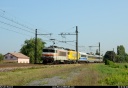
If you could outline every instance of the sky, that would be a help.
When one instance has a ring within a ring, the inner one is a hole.
[[[9,52],[19,52],[24,43],[25,40],[36,37],[35,36],[35,29],[37,29],[37,33],[40,34],[47,34],[52,33],[52,35],[38,35],[38,38],[40,38],[47,43],[46,46],[54,45],[53,44],[53,42],[49,40],[51,39],[55,39],[55,45],[67,48],[75,49],[75,45],[76,37],[75,35],[68,35],[62,36],[58,34],[64,33],[68,33],[75,34],[76,28],[77,25],[78,29],[78,46],[79,51],[89,52],[93,52],[95,53],[97,48],[99,47],[95,47],[89,48],[89,46],[98,46],[99,42],[100,42],[101,49],[101,54],[107,53],[105,52],[107,51],[111,51],[114,49],[115,52],[117,52],[117,46],[122,45],[125,47],[126,53],[128,53],[128,39],[127,41],[128,34],[127,36],[128,30],[128,0],[0,0],[0,41],[1,39],[0,46],[0,53],[5,54]],[[65,43],[60,41],[71,41]]]

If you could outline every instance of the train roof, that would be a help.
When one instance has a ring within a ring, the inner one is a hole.
[[[67,48],[63,48],[66,50],[71,51],[75,51],[75,50]]]
[[[79,52],[80,54],[89,55],[87,53],[83,52]]]
[[[104,57],[100,55],[101,56],[97,55],[92,55],[88,54],[88,56],[92,56],[99,57]]]
[[[44,49],[65,49],[62,47],[54,46],[51,46],[47,47],[42,48]]]

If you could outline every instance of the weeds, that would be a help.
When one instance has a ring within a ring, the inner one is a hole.
[[[127,77],[128,73],[128,72],[127,68],[126,70],[127,66],[126,64],[117,64],[113,63],[115,64],[110,64],[106,66],[107,65],[101,65],[103,66],[99,67],[98,68],[101,73],[103,78],[98,82],[102,84],[102,85],[106,85],[119,86],[126,86],[128,83],[128,75]],[[114,67],[117,66],[116,68]]]
[[[71,80],[66,82],[64,85],[73,86],[90,86],[99,85],[98,82],[99,78],[100,80],[99,75],[96,70],[93,66],[94,66],[96,65],[91,65],[83,69],[80,69],[81,72]]]
[[[0,85],[17,86],[27,85],[25,84],[28,83],[33,80],[37,80],[45,78],[50,78],[54,76],[60,76],[60,79],[68,79],[66,78],[70,76],[70,73],[78,73],[76,77],[76,75],[74,76],[68,81],[64,84],[62,85],[75,86],[89,86],[110,85],[114,86],[127,85],[128,83],[128,65],[127,63],[123,64],[121,64],[110,62],[106,62],[110,65],[98,64],[87,64],[89,65],[84,64],[66,65],[61,66],[53,65],[55,66],[49,65],[36,67],[24,68],[20,69],[16,69],[12,71],[4,72],[0,72]],[[40,84],[46,84],[49,82],[43,82]]]
[[[67,74],[67,77],[69,73],[73,71],[73,70],[77,68],[78,69],[82,66],[80,65],[74,65],[76,66],[70,65],[64,65],[62,66],[49,66],[35,67],[22,69],[18,69],[13,71],[3,72],[0,73],[0,85],[6,85],[13,86],[17,86],[26,85],[24,84],[28,83],[33,80],[36,80],[44,78],[49,78],[56,75],[60,75],[64,78],[66,77],[63,75]]]
[[[124,67],[127,68],[128,68],[128,65],[125,64]]]

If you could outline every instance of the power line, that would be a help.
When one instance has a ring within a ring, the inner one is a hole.
[[[28,26],[21,24],[20,23],[15,21],[12,19],[10,19],[1,15],[0,16],[1,17],[12,22],[17,24],[23,27],[27,28],[31,30],[35,30],[33,29],[28,27]]]
[[[13,27],[26,31],[30,33],[33,33],[34,35],[34,32],[31,32],[25,29],[12,25],[11,24],[0,21],[0,23],[2,23]]]
[[[1,9],[0,10],[3,12],[1,13],[5,13],[5,11]]]
[[[77,60],[76,61],[78,60],[78,26],[76,26],[76,33],[75,34],[73,33],[74,34],[70,33],[62,33],[58,35],[76,35],[76,52],[77,52],[76,56]]]
[[[12,22],[17,24],[21,26],[29,29],[34,30],[34,29],[22,24],[21,24],[13,19],[6,17],[4,16],[6,15],[0,15],[0,17],[1,17]],[[10,24],[3,22],[1,23],[3,23],[10,26],[20,29],[25,30],[23,31],[31,32],[29,31],[24,29]],[[48,36],[43,35],[43,37],[50,39],[54,37]],[[4,14],[5,12],[5,11],[1,9],[0,9]],[[59,43],[59,40],[55,40],[58,41]],[[7,15],[7,12],[6,13]],[[73,28],[73,27],[72,26],[72,28]],[[71,28],[70,27],[70,29],[71,29]],[[40,29],[39,28],[39,30],[40,30]],[[69,30],[69,29],[68,28],[68,30]],[[33,32],[32,31],[32,33],[33,33]],[[40,31],[40,33],[41,33],[41,32]]]
[[[27,35],[16,31],[12,30],[2,27],[0,27],[0,28],[13,32],[23,35],[29,36],[31,35]]]
[[[51,39],[55,39],[54,42],[57,43],[57,42],[60,43],[65,43],[72,46],[76,46],[74,45],[72,45],[66,42],[63,42],[51,36],[47,36],[47,37],[44,35],[41,36]],[[40,33],[41,33],[41,32],[40,31]],[[49,32],[49,34],[50,34],[50,33]]]
[[[16,21],[12,18],[6,17],[5,15],[7,14],[8,16],[7,12],[3,11],[5,10],[0,9],[1,10],[3,14],[1,15],[0,16],[1,17],[9,21],[19,25],[28,29],[33,30],[34,30],[34,29],[27,26],[18,22],[19,21]],[[23,28],[21,28],[11,24],[0,21],[2,23],[10,26],[13,27],[26,31],[30,33],[34,34],[34,32],[29,31]],[[43,35],[44,38],[48,38],[49,39],[54,38],[51,36],[47,36]],[[59,42],[61,41],[56,39],[55,41],[57,41],[59,43],[63,43],[65,42]],[[67,43],[66,44],[73,46],[76,46],[68,43]],[[71,28],[69,29],[71,29],[75,27],[75,26]],[[69,30],[68,28],[67,30]],[[13,17],[14,17],[14,16],[13,15]],[[40,30],[40,29],[39,28],[39,30]],[[41,32],[40,33],[41,35]]]

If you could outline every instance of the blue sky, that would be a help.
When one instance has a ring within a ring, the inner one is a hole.
[[[75,42],[62,43],[58,41],[60,41],[64,40],[71,41],[75,41],[75,35],[68,35],[63,38],[59,35],[57,35],[63,32],[64,33],[75,33],[75,27],[78,26],[79,36],[79,46],[79,51],[91,52],[95,52],[98,47],[94,47],[90,49],[88,46],[98,46],[99,41],[101,45],[101,53],[104,53],[109,50],[113,50],[114,47],[115,52],[118,45],[122,45],[124,46],[127,53],[128,53],[128,43],[127,39],[128,35],[127,36],[128,30],[128,0],[0,0],[0,17],[0,30],[0,38],[1,42],[0,47],[0,53],[5,54],[9,52],[15,52],[13,51],[19,52],[20,49],[26,39],[29,39],[35,37],[34,33],[36,28],[37,30],[38,28],[38,33],[46,34],[48,33],[52,33],[52,36],[43,36],[39,35],[37,36],[46,42],[47,42],[47,46],[52,45],[52,42],[48,40],[52,38],[53,38],[57,40],[57,41],[55,41],[57,46],[61,46],[70,48],[75,49]],[[13,20],[14,21],[10,21],[6,19],[2,18],[3,16],[9,19]],[[25,26],[21,26],[15,23],[16,22],[23,25]]]

